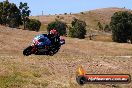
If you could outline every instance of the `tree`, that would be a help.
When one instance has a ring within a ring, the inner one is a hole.
[[[14,3],[9,3],[8,0],[1,2],[0,3],[0,24],[9,26],[10,27],[17,27],[21,24],[21,20],[20,11]]]
[[[20,11],[14,3],[13,2],[10,6],[10,7],[8,15],[8,20],[7,18],[8,23],[7,21],[9,27],[15,28],[18,27],[20,27],[18,26],[22,24],[21,19]]]
[[[66,31],[67,27],[66,23],[62,22],[63,21],[56,20],[56,21],[49,23],[47,29],[48,33],[51,31],[49,30],[56,29],[59,34],[62,35],[66,35]]]
[[[85,21],[77,20],[79,19],[74,18],[71,24],[73,26],[69,27],[69,35],[70,37],[82,39],[85,38],[86,32],[86,25]]]
[[[24,30],[26,28],[26,24],[25,24],[27,20],[27,19],[29,16],[31,12],[29,9],[29,6],[28,8],[27,3],[22,3],[21,1],[19,7],[20,11],[22,20],[24,26]]]
[[[41,24],[42,23],[38,20],[34,19],[27,19],[26,24],[25,22],[26,26],[25,24],[26,28],[28,28],[28,30],[35,31],[39,31]]]
[[[114,14],[111,18],[110,26],[112,31],[112,37],[113,41],[122,43],[126,43],[129,39],[130,40],[132,44],[132,14],[130,12],[126,11],[120,11],[115,13]]]

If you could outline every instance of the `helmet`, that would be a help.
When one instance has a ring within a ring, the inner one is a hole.
[[[57,34],[57,33],[56,29],[52,29],[51,31],[50,29],[50,34],[58,35]]]

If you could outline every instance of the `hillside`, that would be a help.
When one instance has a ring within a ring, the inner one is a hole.
[[[116,43],[110,42],[95,41],[91,41],[86,39],[82,40],[69,38],[70,37],[66,37],[66,44],[62,46],[60,50],[57,54],[53,56],[39,55],[32,55],[27,57],[22,55],[22,53],[23,49],[30,45],[33,37],[38,34],[43,33],[41,32],[36,32],[18,29],[13,29],[6,27],[0,26],[0,88],[90,88],[114,88],[130,88],[132,87],[132,83],[128,84],[90,84],[82,86],[80,86],[76,83],[75,78],[76,70],[78,66],[83,65],[85,69],[86,69],[88,73],[103,73],[111,74],[109,73],[115,74],[113,73],[120,74],[118,73],[131,74],[132,76],[132,65],[131,67],[132,59],[131,55],[132,53],[132,45],[123,43],[123,44]]]
[[[80,13],[72,14],[68,14],[68,12],[65,16],[64,14],[59,15],[61,14],[57,15],[58,14],[54,15],[38,16],[31,16],[30,18],[38,19],[39,20],[43,23],[42,28],[41,30],[45,30],[46,29],[46,25],[51,22],[55,20],[56,19],[60,19],[62,21],[67,22],[65,23],[70,24],[72,20],[74,17],[84,21],[87,23],[87,26],[94,30],[97,29],[97,23],[100,22],[104,27],[107,23],[108,25],[111,19],[111,17],[115,12],[122,11],[132,11],[124,8],[101,8],[103,9],[99,9],[83,12],[83,13],[82,15],[80,11]]]

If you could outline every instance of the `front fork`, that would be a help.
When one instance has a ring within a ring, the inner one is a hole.
[[[38,49],[36,45],[32,44],[31,47],[32,45],[32,53],[36,54],[38,51]]]

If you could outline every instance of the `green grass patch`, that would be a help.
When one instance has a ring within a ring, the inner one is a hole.
[[[33,80],[32,83],[34,85],[38,88],[44,88],[48,86],[49,84],[49,82],[45,80],[41,81]]]
[[[53,74],[48,70],[50,69],[47,68],[39,68],[39,69],[32,71],[32,75],[37,78],[39,78],[43,76],[44,75],[49,76]]]
[[[35,72],[34,71],[33,76],[39,78],[41,77],[41,74],[37,72]]]
[[[0,88],[15,88],[22,87],[27,81],[22,78],[19,74],[11,74],[13,75],[5,76],[0,76]]]
[[[40,29],[40,31],[44,31],[47,32],[47,26],[49,25],[45,24],[42,23]]]
[[[27,71],[23,72],[18,72],[17,75],[18,73],[21,77],[26,78],[32,78],[34,75],[31,73],[33,72]]]

